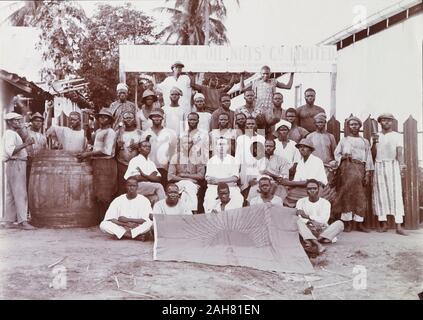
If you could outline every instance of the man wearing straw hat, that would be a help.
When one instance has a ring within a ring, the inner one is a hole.
[[[369,232],[363,225],[365,215],[368,209],[367,204],[366,188],[370,185],[372,174],[374,167],[369,141],[358,134],[362,125],[361,120],[354,116],[347,118],[347,125],[350,131],[350,135],[342,138],[335,149],[335,159],[339,167],[338,172],[340,178],[338,182],[336,198],[332,207],[335,214],[341,214],[341,219],[346,224],[345,232],[350,232],[356,224],[358,231]]]
[[[142,99],[142,103],[141,108],[138,108],[136,115],[137,127],[142,130],[144,131],[151,127],[152,126],[152,122],[149,116],[151,112],[155,107],[157,101],[157,97],[154,92],[148,89],[143,92]]]
[[[376,119],[381,125],[381,132],[373,134],[373,141],[372,152],[375,158],[375,165],[373,191],[373,204],[374,212],[382,226],[379,228],[379,232],[387,232],[387,215],[394,215],[396,226],[396,233],[402,235],[407,235],[400,225],[403,223],[404,210],[401,179],[401,171],[406,169],[404,162],[403,149],[403,137],[397,132],[393,131],[392,124],[395,119],[393,115],[389,113],[383,113]]]
[[[30,137],[24,142],[17,132],[22,128],[22,123],[23,117],[19,114],[12,112],[5,115],[7,127],[3,137],[3,160],[5,164],[6,187],[5,210],[2,220],[6,223],[1,225],[1,227],[10,228],[16,227],[15,222],[18,227],[24,230],[32,230],[36,229],[27,222],[28,206],[26,180],[27,153],[26,148],[34,144],[34,139]]]
[[[104,107],[96,116],[99,123],[100,127],[95,133],[94,143],[92,151],[84,152],[77,154],[77,158],[81,161],[88,158],[92,159],[93,175],[93,182],[100,221],[103,219],[108,207],[116,195],[117,189],[117,166],[116,161],[114,158],[115,154],[116,132],[112,129],[113,119],[111,111]]]
[[[117,86],[117,95],[118,99],[111,104],[109,108],[111,114],[114,119],[114,122],[112,127],[115,131],[120,127],[118,126],[123,126],[123,113],[129,111],[135,114],[137,109],[134,103],[127,100],[128,96],[128,86],[124,83],[119,83]]]

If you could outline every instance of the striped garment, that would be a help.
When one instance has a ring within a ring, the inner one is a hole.
[[[397,160],[387,160],[383,161],[376,161],[375,166],[373,188],[373,196],[372,196],[374,212],[379,218],[389,215],[400,216],[400,217],[404,216],[404,208],[402,194],[402,190],[400,170],[399,164]]]

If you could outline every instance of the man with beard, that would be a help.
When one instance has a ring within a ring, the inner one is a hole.
[[[211,129],[218,129],[219,127],[219,119],[221,114],[224,113],[228,114],[229,119],[228,120],[228,126],[229,128],[233,128],[234,124],[235,115],[234,111],[230,110],[231,101],[231,97],[227,94],[223,94],[220,98],[221,106],[212,113],[211,124]]]
[[[228,154],[235,155],[235,149],[236,135],[237,131],[229,127],[230,118],[227,113],[223,113],[219,115],[219,124],[217,129],[213,129],[209,134],[210,138],[210,151],[213,152],[216,150],[216,144],[219,139],[224,138],[227,140],[229,148],[228,149]]]
[[[259,204],[270,203],[282,206],[283,204],[283,200],[272,192],[272,186],[271,181],[269,177],[263,177],[259,179],[258,188],[259,194],[251,199],[249,202],[250,205],[257,205]]]
[[[357,231],[370,232],[363,225],[365,215],[367,211],[367,203],[366,188],[370,185],[370,181],[374,168],[369,141],[358,134],[363,123],[356,117],[352,116],[347,119],[347,123],[350,133],[348,136],[342,138],[335,149],[335,159],[339,167],[339,172],[340,178],[338,183],[337,194],[333,207],[334,212],[341,215],[341,219],[346,224],[345,232],[350,232],[357,223]]]
[[[178,186],[173,183],[169,183],[166,188],[166,199],[163,199],[156,203],[153,208],[153,214],[176,215],[193,215],[192,211],[188,209],[180,199],[180,191]]]
[[[124,127],[119,129],[117,133],[117,153],[116,157],[117,161],[118,179],[118,194],[120,195],[126,193],[126,181],[124,177],[128,167],[129,161],[133,158],[138,155],[139,144],[142,140],[142,131],[136,128],[135,114],[126,111],[123,115],[123,121]]]
[[[115,131],[119,129],[119,126],[123,126],[123,113],[128,112],[128,111],[136,114],[137,108],[134,103],[127,100],[128,96],[128,86],[124,83],[119,83],[117,86],[117,97],[119,98],[110,105],[109,110],[114,120],[112,127]]]

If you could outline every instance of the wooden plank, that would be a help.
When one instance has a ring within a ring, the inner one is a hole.
[[[327,123],[327,131],[333,135],[334,135],[336,142],[339,143],[340,137],[340,122],[337,120],[336,120],[334,116],[332,116]]]
[[[407,169],[405,176],[404,194],[405,198],[404,200],[405,208],[405,229],[418,229],[419,223],[419,185],[418,187],[419,182],[418,177],[419,177],[418,156],[417,122],[417,121],[410,115],[404,124],[404,156]]]

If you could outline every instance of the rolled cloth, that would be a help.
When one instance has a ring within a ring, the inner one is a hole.
[[[173,87],[170,91],[170,94],[174,93],[178,93],[181,97],[183,95],[182,90],[177,87]]]
[[[116,89],[119,93],[119,91],[123,91],[128,92],[128,86],[124,83],[120,83],[117,85],[117,89]]]

